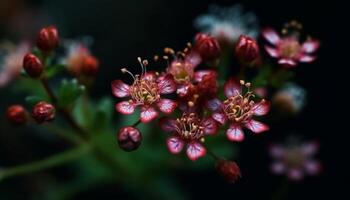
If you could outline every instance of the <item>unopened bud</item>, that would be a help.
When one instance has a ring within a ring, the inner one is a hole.
[[[8,107],[6,115],[8,120],[12,123],[16,125],[21,125],[27,122],[28,118],[28,114],[26,110],[23,106],[19,105],[13,105],[9,107]]]
[[[129,152],[138,149],[138,148],[141,144],[142,140],[142,136],[139,130],[133,127],[129,126],[128,127],[124,127],[120,129],[117,135],[117,139],[119,147],[124,150]]]
[[[51,121],[54,119],[55,115],[55,107],[51,104],[44,101],[42,101],[38,103],[34,106],[32,113],[32,116],[38,124],[40,124],[44,122]]]

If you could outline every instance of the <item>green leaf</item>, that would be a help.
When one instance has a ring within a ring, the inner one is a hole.
[[[45,100],[45,101],[49,100],[45,97],[40,95],[30,95],[32,96],[27,96],[25,99],[25,100],[28,104],[32,106],[39,102]]]
[[[73,79],[69,81],[65,79],[63,79],[60,86],[58,94],[58,103],[59,107],[66,107],[72,105],[79,97],[84,91],[85,90],[85,86],[81,85],[79,85],[77,80],[75,79]]]
[[[64,71],[65,71],[66,66],[64,65],[63,65],[57,64],[59,65],[55,65],[47,67],[45,71],[46,77],[50,79],[51,78]]]

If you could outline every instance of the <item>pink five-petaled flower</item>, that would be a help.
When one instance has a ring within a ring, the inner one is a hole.
[[[265,49],[270,56],[278,59],[278,64],[282,65],[286,67],[295,67],[298,62],[302,62],[306,63],[314,61],[316,58],[312,53],[316,52],[320,45],[319,41],[314,39],[308,38],[305,42],[301,43],[297,35],[294,35],[281,37],[277,32],[270,28],[265,28],[262,32],[263,37],[273,46],[265,45]]]
[[[271,171],[275,174],[286,174],[289,180],[298,181],[304,178],[304,174],[313,175],[317,175],[321,170],[321,166],[320,162],[314,159],[313,157],[317,152],[319,148],[318,142],[311,141],[313,142],[301,143],[290,143],[286,145],[274,144],[270,146],[269,152],[271,157],[275,159],[271,165]]]
[[[216,122],[211,117],[207,118],[201,119],[194,113],[184,114],[181,118],[173,119],[166,117],[161,118],[159,122],[160,126],[164,132],[170,132],[174,134],[167,139],[167,146],[169,151],[174,154],[180,153],[186,144],[186,152],[189,159],[194,161],[201,157],[205,156],[206,152],[205,148],[202,144],[204,141],[204,136],[216,134],[218,127]]]
[[[221,102],[218,100],[211,102],[210,107],[211,110],[214,110],[212,117],[222,125],[228,121],[230,122],[230,126],[226,133],[229,140],[234,141],[244,141],[244,134],[242,128],[245,127],[255,133],[260,133],[268,130],[270,128],[268,126],[260,122],[253,119],[254,116],[261,116],[267,114],[269,110],[270,106],[268,102],[264,100],[264,99],[257,103],[252,100],[252,98],[254,95],[250,90],[250,83],[245,83],[241,79],[240,83],[234,79],[230,78],[225,84],[224,87],[224,91],[227,98],[225,101]],[[244,86],[248,89],[243,95],[242,88]]]
[[[125,69],[122,69],[122,72],[128,73],[133,77],[134,81],[132,85],[128,85],[120,80],[114,80],[111,84],[112,88],[112,92],[116,97],[120,98],[127,97],[131,97],[131,99],[127,101],[122,101],[116,104],[116,110],[123,114],[130,114],[134,113],[136,107],[141,105],[141,113],[140,118],[141,122],[146,123],[151,121],[158,116],[158,112],[156,109],[157,106],[161,112],[168,114],[172,113],[175,109],[177,105],[175,101],[165,98],[161,98],[161,94],[168,94],[172,93],[176,90],[176,86],[172,75],[168,74],[159,77],[157,73],[150,72],[146,72],[145,67],[147,64],[146,60],[142,61],[139,57],[139,61],[142,67],[143,71],[141,76],[137,75],[135,76]]]

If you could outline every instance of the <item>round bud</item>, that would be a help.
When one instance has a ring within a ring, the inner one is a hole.
[[[34,106],[32,113],[32,117],[36,120],[35,121],[40,124],[44,122],[51,121],[54,119],[55,115],[55,108],[52,104],[42,101],[38,103]]]
[[[28,118],[28,115],[26,110],[23,106],[19,105],[13,105],[9,107],[8,107],[6,115],[8,120],[12,123],[16,125],[21,125],[27,122]]]
[[[220,46],[217,40],[213,37],[206,34],[200,33],[198,33],[195,38],[194,50],[199,53],[199,54],[203,60],[208,61],[212,61],[217,59],[220,55]]]
[[[124,127],[120,129],[117,135],[117,139],[119,147],[124,150],[128,152],[136,150],[141,144],[142,140],[142,136],[139,130],[133,127],[129,126],[128,127]]]
[[[254,39],[244,35],[241,35],[238,40],[235,49],[235,53],[238,59],[242,62],[246,64],[253,64],[258,61],[260,57],[260,53],[258,44],[257,43]]]
[[[98,72],[99,66],[99,61],[93,56],[88,56],[83,60],[82,71],[85,75],[92,76],[96,76]]]
[[[39,78],[43,71],[43,66],[39,58],[34,55],[34,54],[29,53],[27,54],[26,54],[23,60],[23,67],[26,72],[30,77],[35,78]]]
[[[219,159],[216,163],[216,168],[218,172],[223,178],[229,182],[233,183],[237,181],[241,176],[241,174],[240,169],[236,163],[236,162],[223,159]]]
[[[42,51],[48,53],[55,49],[58,46],[59,42],[59,37],[58,32],[55,26],[47,26],[49,27],[42,28],[39,33],[37,37],[37,47]]]

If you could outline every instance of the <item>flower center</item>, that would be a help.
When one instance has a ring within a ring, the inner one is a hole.
[[[200,120],[195,113],[190,113],[192,114],[187,114],[183,115],[180,119],[177,119],[177,122],[180,124],[178,132],[181,138],[185,140],[197,140],[202,138],[204,134],[203,131],[204,127],[200,125]]]
[[[149,105],[153,103],[158,100],[159,100],[160,96],[159,94],[158,87],[157,83],[153,80],[143,79],[141,79],[137,77],[133,84],[130,88],[130,93],[132,97],[133,100],[138,104],[147,104]]]
[[[286,159],[285,161],[288,166],[293,167],[299,167],[303,165],[305,159],[302,152],[301,152],[299,148],[292,148],[288,150],[285,159]]]
[[[293,39],[290,39],[282,41],[280,45],[279,46],[280,52],[281,50],[281,55],[284,57],[292,58],[298,55],[301,47],[298,41]]]

